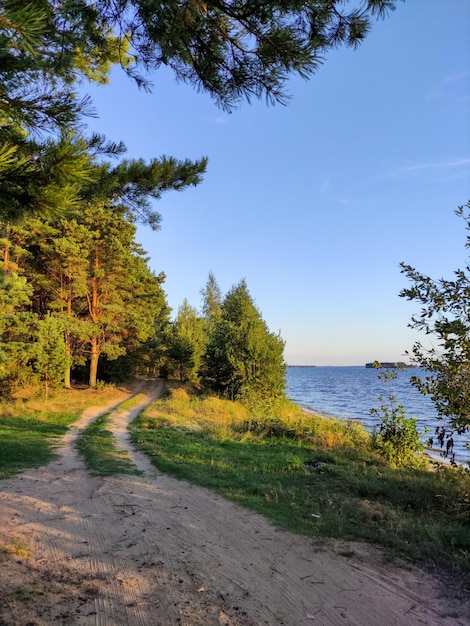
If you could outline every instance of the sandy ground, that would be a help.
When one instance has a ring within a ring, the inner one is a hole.
[[[256,625],[315,626],[345,625],[370,626],[406,625],[453,626],[470,624],[470,607],[449,598],[430,576],[418,570],[403,570],[382,564],[379,552],[363,544],[319,543],[278,530],[265,519],[231,503],[209,491],[158,473],[145,456],[132,450],[127,437],[126,424],[160,391],[158,382],[147,388],[143,403],[130,412],[112,412],[113,428],[121,446],[131,450],[134,463],[144,472],[142,476],[98,478],[90,475],[73,447],[79,432],[105,409],[88,409],[63,440],[58,459],[47,467],[24,472],[21,476],[0,482],[0,545],[9,549],[0,552],[0,625],[52,625],[56,624],[154,626],[252,626]]]

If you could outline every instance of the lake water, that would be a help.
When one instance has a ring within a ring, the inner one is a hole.
[[[389,393],[387,385],[378,378],[380,371],[363,366],[349,367],[287,367],[286,388],[288,397],[298,404],[310,410],[336,417],[361,421],[368,430],[372,430],[375,424],[379,424],[379,418],[370,415],[370,409],[380,407],[379,396],[388,397]],[[434,432],[436,426],[442,423],[437,417],[434,405],[428,396],[424,396],[410,384],[410,376],[426,374],[417,368],[397,371],[397,378],[392,381],[392,393],[403,406],[408,417],[417,417],[420,431],[424,425],[431,429],[424,439],[434,436],[434,446],[438,446]],[[464,463],[470,461],[470,452],[466,445],[470,442],[470,436],[467,432],[464,436],[454,435],[454,449],[457,461]]]

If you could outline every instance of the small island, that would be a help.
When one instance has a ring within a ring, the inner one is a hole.
[[[366,363],[366,368],[373,368],[378,366],[379,367],[389,369],[407,369],[408,367],[412,367],[403,362],[385,362],[373,361],[375,362]]]

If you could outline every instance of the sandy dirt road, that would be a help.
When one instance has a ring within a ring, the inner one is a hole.
[[[63,440],[57,460],[46,467],[26,471],[20,476],[0,482],[0,545],[9,548],[0,552],[0,625],[31,626],[69,625],[97,626],[278,626],[387,626],[398,625],[455,626],[470,625],[469,606],[447,600],[431,577],[420,571],[406,571],[382,565],[379,553],[365,545],[339,543],[318,544],[275,528],[267,520],[226,501],[211,492],[157,472],[144,454],[133,451],[125,431],[129,421],[160,392],[159,381],[146,386],[141,404],[132,410],[112,412],[113,430],[120,446],[129,450],[143,475],[100,478],[91,476],[73,446],[81,430],[104,409],[88,409]]]

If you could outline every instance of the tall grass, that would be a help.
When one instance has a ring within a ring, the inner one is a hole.
[[[248,407],[218,398],[195,395],[175,385],[166,398],[154,402],[131,425],[133,442],[150,455],[158,469],[215,490],[226,497],[268,516],[277,524],[292,531],[316,537],[329,537],[372,542],[383,547],[388,555],[447,569],[453,572],[469,571],[470,562],[470,475],[466,472],[444,467],[435,472],[415,469],[391,469],[374,449],[369,435],[360,424],[315,416],[284,400],[269,406]]]

